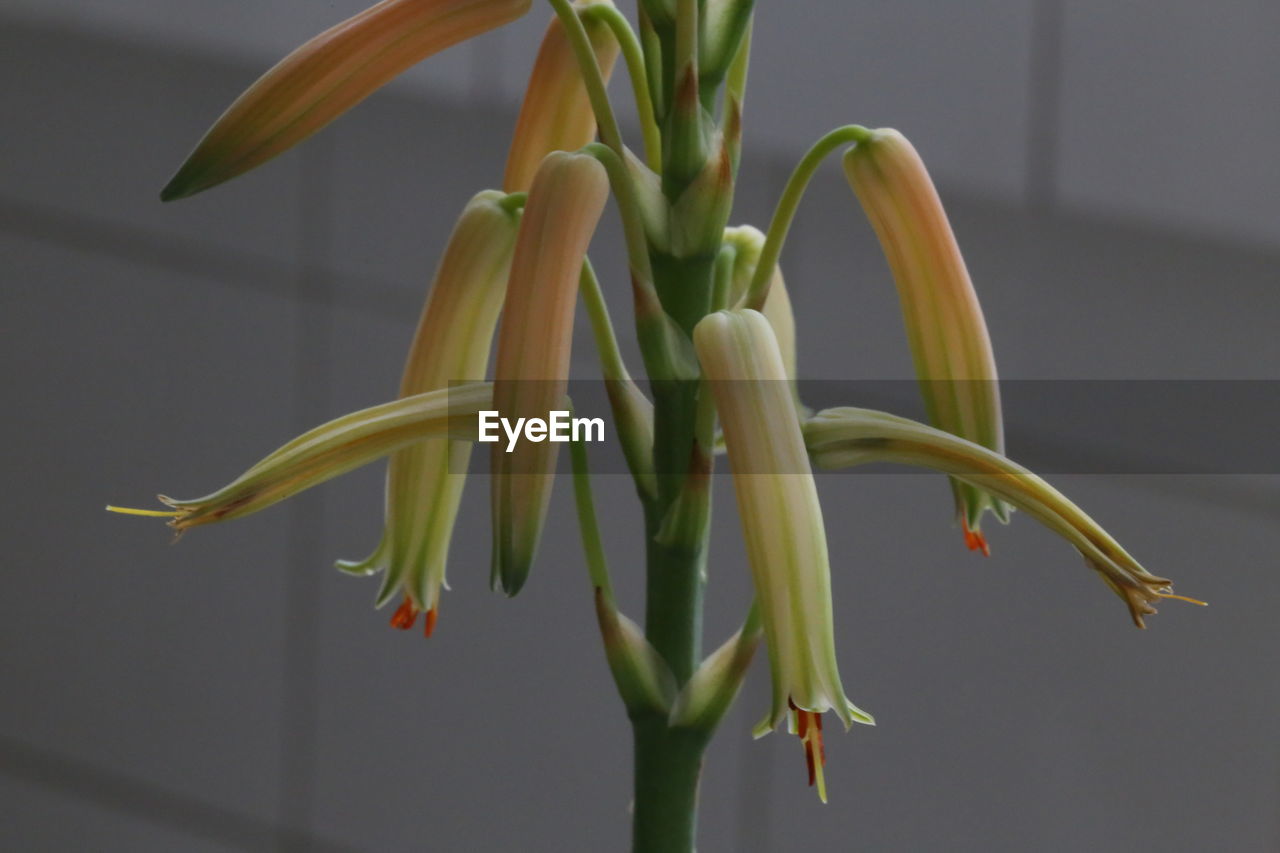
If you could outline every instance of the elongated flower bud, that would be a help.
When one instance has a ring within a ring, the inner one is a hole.
[[[457,222],[438,269],[405,365],[401,386],[401,397],[447,388],[452,383],[482,380],[486,371],[494,330],[506,287],[520,215],[501,204],[508,196],[498,191],[485,191],[472,198]],[[397,624],[408,628],[417,612],[425,612],[428,631],[434,626],[450,543],[462,495],[471,448],[468,443],[440,439],[420,442],[393,455],[387,474],[385,529],[376,551],[362,562],[339,562],[338,567],[353,574],[386,573],[376,602],[381,607],[403,588],[407,604],[397,614]]]
[[[775,268],[766,300],[761,313],[768,319],[776,337],[788,378],[794,381],[797,377],[796,329],[791,301],[780,266]],[[765,235],[754,226],[744,225],[724,229],[724,241],[736,249],[730,305],[738,304],[745,295],[755,271],[765,243]]]
[[[1003,428],[996,368],[982,311],[943,207],[926,168],[911,143],[894,129],[879,129],[849,150],[844,159],[844,170],[878,236],[897,285],[910,346],[930,421],[937,427],[1001,453],[1003,449]],[[957,512],[970,549],[988,550],[979,525],[984,510],[990,509],[1002,521],[1007,521],[1008,509],[981,489],[952,480]]]
[[[1036,518],[1072,544],[1109,587],[1125,601],[1136,625],[1144,628],[1143,615],[1156,613],[1151,603],[1167,598],[1182,598],[1171,593],[1171,581],[1150,574],[1087,514],[1039,476],[1001,455],[944,431],[882,412],[853,408],[839,408],[822,411],[804,425],[805,439],[814,462],[822,468],[843,468],[870,462],[888,462],[920,466],[940,471],[995,495]]]
[[[160,195],[166,201],[190,196],[251,170],[306,139],[395,77],[428,56],[522,16],[529,8],[532,0],[385,0],[324,32],[292,52],[245,91],[214,124]]]
[[[608,196],[609,182],[604,166],[588,155],[553,152],[544,159],[531,188],[519,231],[503,311],[495,371],[494,409],[512,424],[523,418],[546,418],[563,396],[567,382],[579,278],[586,251]],[[492,508],[494,540],[492,585],[514,596],[526,580],[539,541],[555,473],[558,445],[549,441],[520,440],[510,452],[503,442],[492,445]]]
[[[249,515],[314,486],[427,438],[448,438],[474,441],[477,436],[477,413],[492,406],[492,387],[486,383],[475,383],[417,395],[355,412],[312,429],[267,456],[228,485],[204,497],[188,500],[159,497],[162,502],[173,508],[171,526],[180,533],[192,527]]]
[[[560,19],[554,16],[547,28],[531,74],[509,152],[503,188],[508,192],[528,192],[542,159],[553,150],[574,151],[593,141],[596,135],[596,121],[574,51]],[[604,79],[608,81],[619,53],[619,46],[607,24],[589,15],[582,20]],[[579,9],[600,4],[612,6],[611,0],[587,0],[574,5]]]
[[[773,684],[773,707],[758,731],[776,728],[793,711],[793,726],[804,735],[812,778],[824,799],[817,715],[833,709],[847,727],[855,722],[872,723],[872,718],[853,705],[844,694],[836,663],[828,554],[822,513],[776,339],[767,320],[758,312],[745,309],[712,313],[696,326],[693,339],[706,377],[714,395],[734,473],[734,484],[770,661]]]

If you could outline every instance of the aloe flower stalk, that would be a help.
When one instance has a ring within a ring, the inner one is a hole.
[[[773,683],[772,708],[757,732],[774,729],[789,717],[804,742],[810,769],[810,779],[825,802],[819,715],[832,709],[848,729],[853,722],[874,723],[845,696],[836,664],[828,552],[821,510],[800,427],[795,417],[782,358],[773,330],[763,315],[747,308],[710,314],[695,329],[694,342],[724,430],[754,585],[761,612]]]
[[[401,383],[401,398],[445,388],[454,383],[484,379],[493,335],[506,286],[519,220],[519,210],[512,210],[507,194],[484,190],[467,204],[453,231],[433,283],[408,356]],[[389,463],[386,492],[386,526],[376,550],[363,561],[340,561],[337,567],[359,576],[384,571],[384,580],[376,602],[381,607],[403,589],[404,601],[393,617],[392,624],[403,629],[413,626],[417,613],[425,613],[425,634],[430,636],[437,618],[440,587],[446,585],[446,561],[465,482],[471,444],[441,439],[421,442],[396,453]]]
[[[494,408],[506,418],[546,418],[564,392],[567,383],[579,279],[586,252],[608,196],[609,182],[604,167],[590,155],[553,152],[544,159],[533,182],[519,229],[503,311],[495,371]],[[491,583],[511,596],[518,592],[527,578],[541,534],[555,472],[558,444],[521,441],[511,453],[502,443],[494,443],[491,456],[491,500],[494,542]]]
[[[191,499],[158,498],[172,509],[169,513],[113,507],[107,509],[131,514],[171,516],[170,526],[180,534],[193,527],[242,517],[262,510],[311,487],[428,438],[477,439],[477,413],[492,406],[492,387],[486,383],[475,383],[416,395],[351,413],[310,430],[263,458],[234,481],[207,496]]]
[[[950,225],[928,171],[911,143],[895,129],[872,130],[845,154],[843,169],[877,234],[898,288],[909,343],[930,421],[939,428],[975,442],[998,453],[1003,453],[1003,427],[996,367],[982,310]],[[1002,521],[1009,520],[1006,506],[979,488],[952,480],[956,509],[969,548],[990,552],[979,525],[984,511],[989,509]]]
[[[311,39],[272,68],[239,97],[213,125],[160,195],[164,201],[190,196],[249,171],[303,141],[416,63],[453,45],[517,19],[528,11],[532,0],[384,0]]]
[[[1162,599],[1177,599],[1199,604],[1204,603],[1173,594],[1170,580],[1150,574],[1095,521],[1050,484],[1017,463],[972,442],[911,420],[872,410],[845,407],[822,411],[804,425],[804,436],[814,462],[821,468],[843,468],[871,462],[889,462],[928,467],[995,495],[1031,515],[1072,544],[1111,589],[1125,601],[1136,627],[1145,627],[1143,616],[1157,613],[1151,604]]]
[[[509,192],[528,191],[543,157],[552,151],[574,151],[591,142],[596,137],[596,121],[588,96],[585,84],[563,22],[554,17],[548,26],[534,64],[510,147],[503,186]],[[603,77],[607,83],[619,53],[619,46],[608,25],[597,17],[588,17],[580,15]],[[589,0],[573,4],[576,11],[596,6],[612,6],[611,0]]]
[[[822,715],[833,710],[845,725],[874,722],[846,698],[836,660],[830,559],[813,470],[879,460],[925,466],[948,474],[968,545],[987,551],[980,523],[988,509],[1002,521],[1017,506],[1060,533],[1126,603],[1137,625],[1172,593],[1169,581],[1148,572],[1096,523],[1043,480],[1004,458],[1000,402],[991,344],[974,289],[934,186],[913,147],[897,132],[844,123],[816,140],[784,183],[765,234],[749,225],[729,228],[741,158],[754,0],[639,0],[634,26],[612,0],[549,0],[555,18],[545,31],[514,129],[500,191],[481,192],[463,210],[438,268],[401,380],[400,399],[325,423],[283,446],[215,493],[193,500],[162,499],[171,509],[121,511],[168,518],[177,531],[246,515],[353,468],[389,455],[383,536],[368,559],[338,564],[350,573],[384,572],[378,604],[403,596],[391,624],[408,629],[424,611],[427,635],[435,623],[471,440],[491,441],[495,414],[508,439],[491,443],[492,587],[514,596],[527,580],[546,518],[558,455],[557,416],[572,414],[566,391],[577,299],[582,293],[611,406],[615,435],[633,480],[643,526],[643,627],[625,617],[615,595],[592,490],[588,443],[605,437],[569,438],[574,502],[603,648],[633,733],[632,853],[694,853],[700,780],[707,745],[735,699],[761,641],[769,652],[771,705],[757,735],[786,725],[803,743],[810,783],[825,802]],[[779,260],[806,188],[828,156],[845,148],[845,173],[877,233],[896,283],[918,380],[933,427],[862,409],[829,410],[812,419],[797,395],[797,326]],[[384,0],[295,50],[230,105],[161,194],[165,200],[190,196],[249,170],[306,139],[419,59],[525,14],[532,0]],[[706,656],[702,645],[716,453],[728,453],[755,597],[740,631]],[[609,311],[608,271],[599,278],[585,256],[610,191],[614,194],[627,256],[634,340],[647,375],[633,380]],[[632,153],[614,110],[608,82],[619,59],[626,67],[641,153]],[[481,383],[500,313],[493,386]]]

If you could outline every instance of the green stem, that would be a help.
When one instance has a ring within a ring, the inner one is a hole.
[[[755,272],[743,301],[745,307],[762,310],[783,245],[797,209],[810,180],[821,162],[834,150],[842,145],[867,140],[870,130],[858,125],[848,125],[831,131],[816,142],[796,166],[777,204]]]
[[[621,157],[625,151],[620,131],[608,97],[607,87],[588,34],[571,0],[549,0],[564,27],[575,55],[599,129],[601,140]]]
[[[613,5],[595,4],[586,9],[582,14],[599,19],[609,26],[620,46],[631,82],[639,120],[641,125],[646,163],[656,173],[662,172],[661,133],[656,116],[643,49],[634,31],[625,17]]]
[[[657,716],[634,721],[635,783],[632,853],[692,853],[695,846],[698,784],[707,737],[702,732],[669,728],[665,717]]]

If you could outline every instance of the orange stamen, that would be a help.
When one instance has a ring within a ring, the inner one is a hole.
[[[418,613],[419,612],[410,599],[406,598],[393,614],[390,621],[390,625],[395,628],[402,630],[407,630],[413,627]]]
[[[438,614],[437,608],[433,608],[427,611],[424,620],[424,637],[431,637],[436,625]]]
[[[796,732],[804,747],[810,787],[817,786],[820,798],[825,803],[827,799],[823,769],[825,765],[825,749],[822,733],[822,719],[819,713],[800,709],[791,702],[788,702],[796,716]]]
[[[965,543],[969,550],[980,550],[984,556],[990,557],[990,549],[989,545],[981,531],[969,528],[967,521],[962,521]]]

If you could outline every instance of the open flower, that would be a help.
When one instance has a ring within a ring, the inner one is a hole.
[[[776,338],[766,317],[750,309],[711,313],[694,328],[694,343],[723,426],[754,585],[761,614],[773,681],[772,708],[757,732],[772,730],[788,718],[804,742],[812,779],[825,802],[819,715],[832,709],[845,725],[874,722],[845,696],[836,662],[828,551],[821,509]]]
[[[486,383],[475,383],[421,394],[354,412],[312,429],[268,455],[228,485],[204,497],[183,500],[160,496],[160,501],[173,509],[168,512],[107,507],[111,510],[139,515],[161,515],[171,517],[169,524],[180,534],[193,527],[233,519],[255,513],[313,486],[374,461],[424,439],[444,437],[474,441],[478,432],[477,413],[492,406],[492,387]]]
[[[608,196],[610,182],[603,166],[590,155],[553,152],[544,159],[533,182],[519,230],[503,310],[495,370],[494,407],[504,419],[546,418],[564,394],[567,383],[579,279],[586,252]],[[491,501],[494,543],[491,583],[511,596],[518,592],[527,578],[539,542],[555,473],[558,443],[520,441],[511,453],[500,443],[494,443],[491,458]]]
[[[503,184],[507,193],[528,191],[543,157],[552,151],[574,151],[591,142],[596,136],[596,121],[578,63],[562,21],[557,16],[549,23],[533,67],[510,147]],[[582,21],[604,79],[608,81],[619,53],[619,46],[607,24],[595,16],[582,16]],[[609,0],[587,0],[574,5],[580,9],[600,4],[613,5]]]
[[[909,342],[929,419],[935,426],[999,453],[1003,452],[1003,430],[997,372],[982,311],[944,209],[925,166],[912,144],[895,129],[878,129],[852,147],[843,158],[846,175],[877,234],[896,283]],[[980,488],[952,480],[957,512],[969,548],[989,551],[980,527],[983,511],[990,509],[1002,521],[1008,521],[1008,508]]]
[[[495,326],[506,287],[520,214],[507,204],[508,195],[487,190],[476,195],[465,208],[454,229],[438,269],[405,365],[400,391],[403,397],[446,388],[451,384],[484,379]],[[393,624],[404,629],[413,625],[417,613],[425,612],[425,631],[429,637],[435,623],[450,543],[464,487],[471,448],[469,443],[439,439],[420,442],[396,453],[389,462],[386,493],[386,526],[376,550],[363,561],[341,561],[338,568],[357,575],[385,572],[377,603],[381,607],[403,589],[404,602],[393,617]]]
[[[1204,603],[1172,594],[1170,580],[1150,574],[1087,514],[1039,476],[999,454],[950,433],[883,412],[854,408],[838,408],[822,411],[804,425],[804,435],[812,460],[821,468],[843,468],[871,462],[891,462],[925,467],[945,473],[1004,500],[1033,516],[1071,543],[1112,590],[1124,600],[1137,627],[1145,627],[1143,617],[1157,612],[1151,604],[1162,599],[1178,599],[1199,604]]]
[[[385,0],[318,35],[288,55],[237,98],[209,130],[160,195],[166,201],[190,196],[251,170],[309,137],[404,71],[433,54],[520,17],[530,8],[531,0]]]

